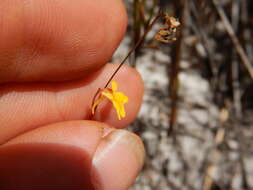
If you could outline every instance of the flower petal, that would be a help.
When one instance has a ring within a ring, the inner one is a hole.
[[[125,109],[123,104],[120,105],[120,111],[119,109],[121,117],[124,118],[126,116]]]
[[[113,101],[112,102],[114,107],[117,113],[118,119],[121,120],[120,108],[120,104],[117,103],[119,102]]]
[[[123,104],[128,102],[128,97],[122,93],[120,92],[116,92],[113,94],[115,99],[120,102],[123,103]]]
[[[101,90],[101,93],[99,97],[92,106],[92,114],[94,114],[97,106],[99,104],[103,101],[104,98],[106,98],[110,101],[112,102],[113,106],[117,113],[118,119],[120,120],[126,116],[125,107],[124,109],[124,104],[128,102],[128,97],[124,94],[121,92],[117,92],[117,82],[113,80],[111,83],[111,89],[108,88]]]
[[[112,89],[113,90],[111,91],[116,92],[118,88],[117,87],[117,82],[114,80],[113,79],[111,83]]]
[[[92,113],[94,116],[96,108],[98,105],[99,104],[103,101],[104,97],[105,96],[99,96],[99,97],[94,103],[92,106]]]
[[[101,94],[107,98],[112,101],[113,99],[114,98],[112,93],[108,92],[102,92]]]

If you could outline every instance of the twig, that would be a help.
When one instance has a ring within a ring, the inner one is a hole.
[[[215,64],[214,58],[214,54],[209,42],[209,41],[205,28],[203,27],[202,20],[206,18],[206,16],[202,14],[200,15],[201,12],[197,10],[201,7],[197,7],[195,1],[191,1],[191,10],[195,18],[196,22],[195,21],[196,27],[193,23],[191,26],[192,26],[194,31],[198,34],[205,50],[207,54],[207,58],[208,64],[207,62],[207,67],[210,73],[212,79],[211,83],[211,85],[214,90],[217,86],[218,80],[218,69],[217,64]]]
[[[248,31],[252,30],[250,28],[251,25],[250,23],[251,18],[250,16],[248,7],[250,7],[250,1],[240,1],[241,5],[241,25],[242,31],[241,31],[243,39],[244,40],[243,43],[245,43],[244,48],[245,46],[245,50],[247,53],[250,61],[251,60],[252,62],[253,58],[253,51],[252,40],[252,36],[250,32]]]
[[[203,186],[203,190],[210,190],[212,186],[213,183],[214,185],[214,181],[213,177],[215,173],[216,164],[220,161],[220,157],[221,157],[219,150],[216,147],[224,142],[225,132],[224,123],[228,120],[229,114],[227,109],[225,108],[224,108],[220,110],[220,126],[221,126],[218,130],[215,136],[214,143],[215,144],[214,148],[211,152],[209,156],[212,160],[212,164],[211,162],[207,167],[204,180]]]
[[[240,154],[239,162],[242,174],[241,173],[242,177],[242,183],[243,189],[248,190],[249,188],[249,184],[247,178],[247,174],[245,166],[244,160],[243,158],[244,154]]]
[[[134,45],[138,42],[141,37],[141,32],[143,27],[145,23],[144,11],[143,7],[144,5],[144,1],[136,0],[134,0],[133,5],[133,35],[133,43]],[[136,49],[133,53],[131,57],[130,58],[130,65],[134,67],[136,66],[136,57],[137,57],[139,53],[139,49]]]
[[[218,0],[212,0],[213,3],[215,8],[223,23],[227,32],[230,37],[235,48],[243,64],[252,80],[253,80],[253,69],[249,60],[237,37],[223,9]]]
[[[238,62],[236,58],[234,49],[233,48],[232,53],[231,70],[232,82],[233,94],[233,104],[236,118],[239,119],[241,118],[242,105],[241,104],[241,94],[239,78],[239,66]],[[239,21],[239,14],[240,1],[238,0],[234,1],[233,0],[232,9],[232,14],[231,16],[232,20],[232,24],[235,31],[239,30],[238,29]]]
[[[180,14],[179,19],[182,24],[181,33],[181,35],[179,36],[175,46],[173,49],[172,54],[172,66],[171,71],[172,72],[168,73],[170,80],[169,87],[170,97],[172,102],[171,109],[170,119],[169,124],[168,135],[170,135],[173,133],[177,118],[177,112],[178,90],[178,86],[179,80],[178,82],[178,77],[180,66],[181,57],[183,41],[183,33],[184,27],[186,20],[186,9],[188,2],[187,0],[180,0],[179,4],[177,8]]]

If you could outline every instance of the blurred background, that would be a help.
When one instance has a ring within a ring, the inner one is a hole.
[[[181,24],[177,32],[177,40],[171,43],[163,44],[154,40],[155,33],[163,26],[163,18],[154,25],[142,44],[128,59],[128,63],[137,69],[141,74],[145,83],[145,89],[144,102],[138,118],[129,128],[142,137],[146,148],[146,161],[142,172],[132,190],[197,190],[228,190],[253,189],[253,55],[253,0],[161,0],[125,0],[128,12],[129,22],[127,33],[123,42],[113,57],[113,61],[121,61],[140,38],[158,12],[160,6],[170,15],[179,19]]]

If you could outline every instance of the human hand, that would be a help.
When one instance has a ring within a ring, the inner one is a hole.
[[[0,0],[0,143],[0,190],[48,190],[52,189],[71,190],[95,189],[108,190],[126,190],[133,183],[143,163],[144,151],[141,140],[133,134],[118,128],[123,128],[133,121],[140,107],[143,91],[143,86],[141,78],[135,70],[125,66],[119,72],[115,78],[119,85],[120,90],[130,98],[126,106],[127,117],[119,121],[115,112],[110,104],[103,104],[98,107],[95,117],[98,122],[88,120],[90,112],[91,101],[98,88],[103,86],[118,65],[112,64],[104,65],[110,58],[123,37],[126,26],[126,14],[122,2],[118,0],[102,0],[98,2],[91,0],[77,0],[73,1],[65,0]]]

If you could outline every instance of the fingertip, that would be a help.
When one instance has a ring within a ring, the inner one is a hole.
[[[91,172],[93,183],[96,189],[103,190],[122,190],[129,189],[134,182],[143,165],[144,161],[144,155],[145,153],[143,144],[141,140],[135,135],[127,131],[123,130],[115,130],[102,139],[98,146],[92,162],[93,163],[92,172]]]

